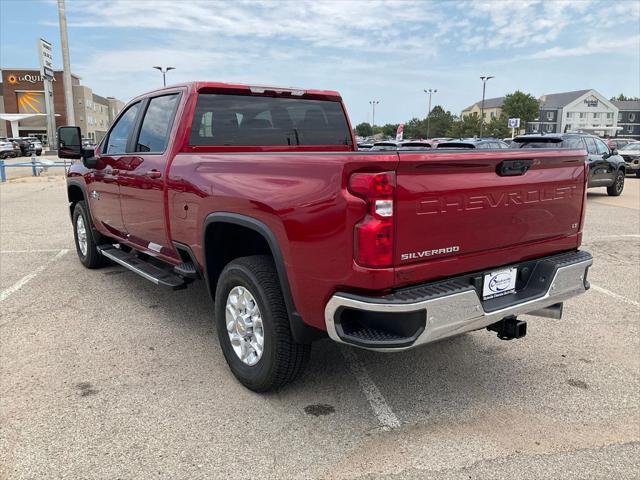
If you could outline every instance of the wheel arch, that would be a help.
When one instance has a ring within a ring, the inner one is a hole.
[[[84,186],[78,182],[69,182],[67,186],[67,193],[69,204],[71,218],[72,217],[75,206],[79,201],[83,201],[87,202],[87,199],[85,191]]]
[[[272,230],[263,222],[252,217],[240,214],[228,212],[216,212],[208,215],[204,220],[202,242],[203,254],[204,276],[210,296],[215,299],[215,292],[219,276],[222,270],[227,263],[237,257],[258,254],[270,254],[274,261],[285,304],[289,318],[292,334],[295,340],[300,343],[309,343],[313,340],[322,336],[323,332],[305,324],[295,305],[292,294],[283,255],[276,237]],[[242,242],[232,242],[239,232],[250,232],[254,233],[247,235],[242,235]],[[223,253],[217,254],[221,249]]]

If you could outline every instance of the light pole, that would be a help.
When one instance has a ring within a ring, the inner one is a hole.
[[[65,101],[66,115],[66,119],[67,125],[76,125],[75,121],[71,72],[69,51],[68,40],[67,25],[64,0],[58,0],[58,10],[60,30],[62,56],[63,58],[63,84]],[[50,140],[50,147],[52,144]]]
[[[380,101],[374,100],[368,102],[372,105],[372,127],[375,126],[375,106],[380,103]]]
[[[428,107],[427,124],[426,138],[429,139],[430,125],[430,118],[431,106],[432,94],[433,94],[437,93],[437,89],[426,89],[423,91],[429,95]]]
[[[487,81],[495,77],[493,76],[481,76],[480,79],[482,80],[483,84],[482,102],[481,105],[481,117],[480,134],[480,138],[482,138],[483,131],[484,117],[484,107],[485,97],[486,85]]]
[[[158,70],[162,73],[163,79],[163,86],[166,87],[166,73],[171,70],[175,69],[175,67],[167,66],[169,67],[154,66],[153,68]]]

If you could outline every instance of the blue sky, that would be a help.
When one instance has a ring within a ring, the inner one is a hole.
[[[540,1],[536,0],[383,2],[371,1],[232,1],[96,0],[90,1],[66,0],[72,68],[95,93],[125,100],[161,85],[161,77],[152,65],[171,65],[178,68],[167,75],[169,83],[196,80],[210,80],[339,90],[343,95],[353,124],[371,120],[370,99],[379,100],[375,123],[395,123],[426,114],[427,100],[423,88],[438,88],[432,102],[456,113],[481,98],[480,74],[495,75],[487,87],[487,98],[500,96],[518,89],[538,95],[593,87],[608,97],[621,92],[640,97],[640,0]],[[42,36],[54,44],[56,66],[62,66],[56,1],[0,0],[0,67],[38,67],[36,40]]]

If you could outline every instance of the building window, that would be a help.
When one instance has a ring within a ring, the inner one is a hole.
[[[606,118],[610,120],[611,119],[613,118],[613,114],[610,112],[608,112],[606,116]]]
[[[585,117],[585,113],[584,112],[580,112],[579,114],[579,118],[582,119],[586,118]]]
[[[546,127],[546,131],[549,132],[553,132],[554,128],[554,125],[552,124],[547,124]]]
[[[634,122],[636,118],[636,114],[634,113],[629,113],[629,122]]]
[[[491,112],[490,114],[491,118],[494,118],[495,116],[495,112]]]
[[[572,125],[571,124],[567,124],[566,127],[566,128],[569,132],[572,128]]]
[[[594,112],[593,114],[593,118],[595,119],[599,119],[600,117],[600,112]]]
[[[487,116],[487,115],[486,111],[485,113],[484,111],[482,115],[485,120]]]
[[[622,120],[622,114],[620,111],[618,114],[618,122],[621,122]]]
[[[573,118],[573,112],[567,112],[566,116],[567,118],[568,119]]]
[[[553,120],[553,112],[549,111],[548,113],[547,111],[547,119],[549,120]]]
[[[628,133],[633,133],[633,127],[632,125],[628,125],[627,129]]]

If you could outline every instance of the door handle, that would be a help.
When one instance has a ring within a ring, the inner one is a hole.
[[[161,172],[155,169],[154,169],[145,173],[145,176],[150,177],[148,178],[156,179],[161,177]]]

